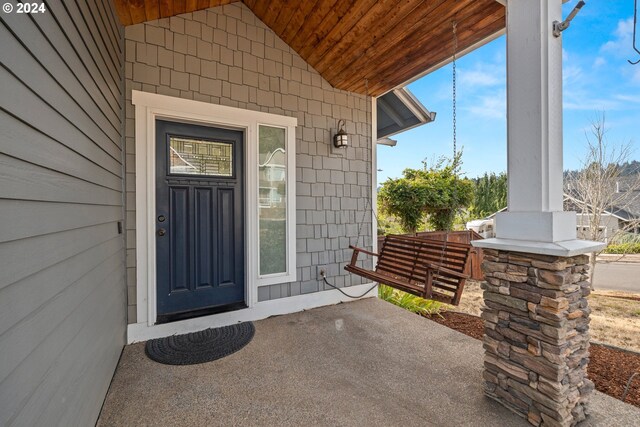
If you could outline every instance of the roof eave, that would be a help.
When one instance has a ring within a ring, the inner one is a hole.
[[[391,91],[403,88],[408,85],[425,76],[453,62],[453,55],[416,75],[394,88],[378,96],[382,96]],[[499,30],[492,34],[462,50],[455,55],[456,60],[477,49],[506,34],[506,28]]]

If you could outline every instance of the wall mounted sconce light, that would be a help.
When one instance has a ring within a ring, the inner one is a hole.
[[[346,123],[342,118],[338,122],[338,132],[334,136],[333,140],[335,148],[346,148],[349,143],[348,138],[348,134],[345,132],[344,127]],[[342,122],[342,126],[340,125]]]

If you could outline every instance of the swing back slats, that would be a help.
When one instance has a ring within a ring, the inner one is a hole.
[[[459,243],[444,242],[419,238],[410,236],[388,235],[384,239],[380,254],[374,254],[368,251],[352,246],[353,252],[351,263],[344,267],[347,271],[413,294],[424,298],[436,300],[458,306],[466,279],[470,277],[464,273],[471,249],[471,245]],[[359,252],[363,252],[379,257],[375,270],[367,270],[356,265]]]

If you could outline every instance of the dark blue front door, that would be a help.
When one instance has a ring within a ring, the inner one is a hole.
[[[156,125],[156,231],[157,253],[157,310],[159,322],[200,315],[243,306],[245,299],[244,256],[243,133],[238,131],[157,120]]]

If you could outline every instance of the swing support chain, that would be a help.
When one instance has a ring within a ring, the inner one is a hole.
[[[458,49],[457,26],[457,21],[452,22],[453,43],[452,66],[452,115],[453,119],[452,123],[453,131],[453,161],[455,162],[458,154],[457,149],[457,122],[457,86],[456,59]],[[437,268],[428,273],[428,277],[424,285],[424,289],[423,298],[431,298],[431,285],[433,278],[438,277],[446,271],[449,274],[453,273],[461,276],[465,276],[462,272],[456,273],[447,268],[444,268],[445,256],[448,253],[449,233],[447,229],[444,237],[444,241],[441,247],[440,260],[437,264]],[[375,216],[375,220],[379,222],[379,220],[373,206],[371,198],[367,198],[362,214],[362,219],[359,223],[358,232],[356,238],[356,245],[359,244],[360,239],[364,225],[368,208],[370,208],[372,213],[371,222]],[[322,269],[319,274],[325,284],[337,290],[347,297],[355,299],[361,298],[369,293],[377,286],[377,282],[374,282],[373,286],[360,295],[350,295],[346,293],[340,288],[329,282],[326,276],[326,272]],[[464,283],[463,278],[459,290],[456,294],[452,303],[457,306]],[[345,267],[348,271],[362,270],[354,265]],[[364,252],[371,255],[376,255],[353,246],[354,251]],[[366,272],[360,271],[355,274],[367,277]],[[354,256],[351,263],[355,265],[356,252],[354,252]],[[365,80],[365,85],[368,95],[368,81]],[[458,166],[456,162],[454,171],[457,175]],[[425,242],[419,244],[421,253],[423,244],[428,244]],[[465,259],[465,267],[468,256],[468,250]],[[457,193],[453,197],[457,201]],[[363,241],[363,246],[366,246],[366,241]],[[356,270],[350,270],[348,267]],[[371,276],[377,276],[375,273]]]
[[[456,65],[458,47],[457,26],[455,19],[452,23],[453,49],[452,60],[452,125],[453,161],[456,162],[457,154],[457,63]],[[444,244],[442,248],[439,266],[443,265],[445,252],[446,252],[449,239],[449,233],[447,229],[444,236]],[[454,164],[454,174],[457,174],[458,169],[458,165]],[[454,201],[457,202],[457,187],[454,196]],[[436,274],[440,274],[440,267],[439,267]]]

